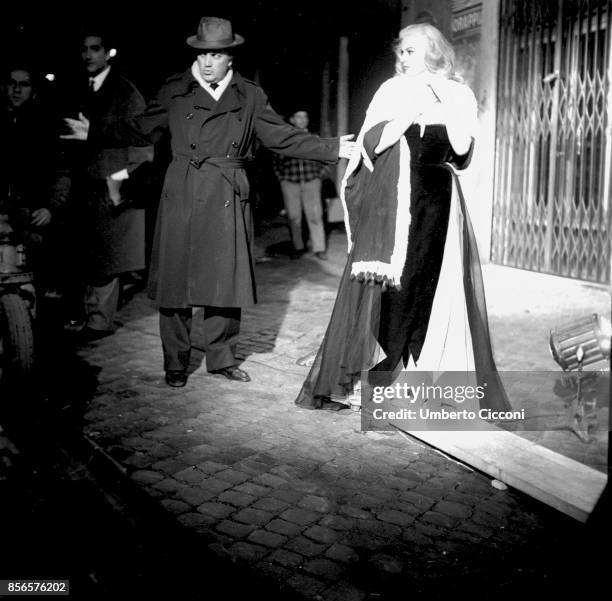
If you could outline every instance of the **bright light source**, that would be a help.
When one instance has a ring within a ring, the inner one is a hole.
[[[51,73],[48,73],[44,76],[47,81],[52,82],[55,80],[55,74]]]
[[[554,359],[564,371],[571,371],[598,361],[610,359],[610,323],[606,317],[593,314],[587,317],[582,318],[550,331],[549,346]]]
[[[115,48],[111,48],[109,51],[109,56],[112,58],[116,56],[117,54],[117,50]]]

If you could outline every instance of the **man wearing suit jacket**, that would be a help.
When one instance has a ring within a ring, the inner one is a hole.
[[[76,84],[67,102],[72,102],[77,118],[65,118],[66,123],[73,133],[62,136],[65,140],[73,140],[67,153],[72,182],[70,211],[75,255],[78,259],[78,276],[85,287],[85,326],[79,335],[83,341],[98,339],[113,333],[115,313],[118,305],[120,290],[119,274],[144,269],[144,210],[131,207],[129,184],[120,188],[119,181],[129,177],[128,173],[151,154],[149,148],[129,148],[119,136],[123,126],[145,109],[145,101],[135,85],[120,74],[110,63],[113,52],[106,33],[90,27],[81,37],[81,55],[85,75]],[[85,137],[73,134],[77,123],[88,123]]]

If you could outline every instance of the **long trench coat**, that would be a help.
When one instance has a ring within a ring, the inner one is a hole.
[[[197,82],[189,70],[169,79],[138,121],[140,132],[155,139],[155,132],[169,128],[173,158],[166,173],[155,231],[150,268],[149,295],[161,307],[181,308],[191,306],[243,307],[256,303],[256,296],[252,250],[253,225],[245,163],[252,156],[256,141],[279,154],[334,163],[338,156],[338,139],[323,139],[289,126],[272,109],[263,90],[254,83],[235,73],[220,99],[216,102]]]
[[[152,156],[152,147],[126,147],[120,133],[134,117],[144,111],[146,105],[143,97],[130,81],[111,68],[103,84],[97,92],[89,92],[85,81],[80,88],[72,90],[67,102],[71,104],[73,113],[83,112],[90,119],[90,130],[87,142],[69,141],[65,153],[71,180],[71,199],[67,217],[70,237],[76,246],[71,252],[82,277],[94,284],[124,272],[145,268],[144,243],[144,209],[135,207],[130,201],[138,177],[131,176],[122,192],[126,197],[126,203],[115,208],[108,195],[106,177],[127,167],[130,172]]]

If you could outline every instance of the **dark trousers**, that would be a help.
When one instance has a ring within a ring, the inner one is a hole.
[[[241,309],[204,306],[204,344],[207,370],[212,371],[235,365],[235,352],[240,329]],[[160,334],[162,342],[164,361],[164,370],[186,370],[189,365],[191,346],[190,336],[192,321],[192,308],[160,308]]]

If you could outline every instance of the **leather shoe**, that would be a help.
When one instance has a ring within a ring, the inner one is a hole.
[[[236,366],[230,366],[228,367],[211,371],[211,373],[216,374],[222,375],[231,380],[245,382],[249,382],[251,379],[247,372],[241,369]]]
[[[187,375],[185,371],[179,370],[170,370],[165,372],[165,381],[168,386],[175,387],[185,387],[187,380]]]

